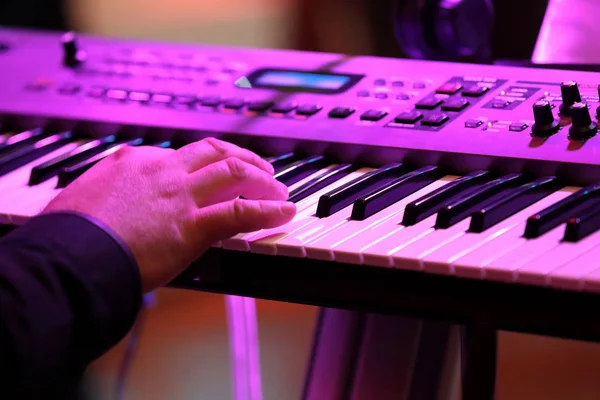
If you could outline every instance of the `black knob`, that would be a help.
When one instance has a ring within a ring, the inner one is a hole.
[[[71,68],[79,65],[85,61],[86,57],[85,51],[79,50],[78,47],[75,33],[69,32],[64,34],[61,41],[63,48],[63,61],[64,65]]]
[[[542,138],[546,138],[557,132],[561,128],[558,120],[554,118],[551,106],[549,102],[545,100],[540,100],[533,104],[534,123],[532,127],[532,136]]]
[[[571,111],[572,125],[569,131],[569,138],[576,140],[585,140],[595,135],[598,129],[597,124],[592,121],[588,107],[586,104],[579,102],[571,105]]]
[[[561,82],[561,89],[562,103],[559,109],[559,115],[567,117],[571,116],[571,106],[576,103],[581,102],[581,97],[577,83],[573,81]]]

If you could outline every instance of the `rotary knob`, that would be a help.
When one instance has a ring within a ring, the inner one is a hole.
[[[532,136],[542,138],[546,138],[557,132],[560,128],[559,121],[554,116],[550,103],[545,100],[540,100],[533,104],[534,123],[532,127]]]
[[[592,121],[589,110],[586,104],[579,102],[571,106],[571,110],[572,125],[569,131],[569,138],[576,140],[585,140],[595,135],[598,131],[597,124]]]
[[[64,65],[70,68],[76,67],[84,62],[87,56],[86,52],[82,50],[78,49],[78,46],[75,33],[71,32],[67,32],[61,39],[63,50],[63,61]]]
[[[566,117],[571,117],[571,106],[574,104],[582,101],[579,89],[577,83],[573,81],[561,82],[561,90],[562,104],[560,105],[559,112],[560,115]]]

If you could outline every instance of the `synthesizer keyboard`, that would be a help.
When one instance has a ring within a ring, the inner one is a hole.
[[[575,318],[569,305],[579,301],[578,310],[588,307],[600,290],[600,138],[596,137],[599,73],[444,63],[280,50],[161,44],[0,28],[0,223],[17,227],[40,212],[55,195],[94,164],[123,147],[144,145],[175,147],[210,136],[230,141],[259,153],[273,163],[278,179],[290,187],[290,198],[298,205],[298,216],[287,225],[273,229],[242,234],[216,244],[205,258],[218,261],[215,267],[191,268],[173,285],[310,303],[343,304],[380,309],[421,307],[421,313],[438,313],[466,318],[470,315],[459,303],[478,303],[471,308],[509,319],[491,303],[522,308],[521,322],[528,323],[534,306]],[[586,337],[599,334],[596,326],[580,335]],[[264,270],[241,268],[257,261]],[[553,326],[557,334],[568,328]]]

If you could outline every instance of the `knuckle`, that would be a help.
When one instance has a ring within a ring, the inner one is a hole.
[[[232,211],[232,221],[236,224],[240,223],[243,219],[243,217],[247,208],[246,202],[238,198],[233,201],[233,205],[231,209]]]
[[[202,145],[208,147],[212,150],[221,155],[226,153],[226,147],[225,147],[223,142],[217,139],[212,137],[208,137],[201,140],[200,143]]]
[[[227,169],[228,174],[232,177],[237,180],[245,180],[248,176],[249,172],[245,164],[237,158],[231,157],[225,160],[225,164]]]

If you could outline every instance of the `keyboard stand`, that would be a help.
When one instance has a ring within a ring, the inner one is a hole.
[[[460,395],[460,329],[449,324],[402,317],[326,308],[321,309],[315,332],[313,347],[302,400],[365,400],[369,399],[388,400],[458,400]],[[469,377],[478,378],[474,371]],[[480,342],[472,342],[474,346]]]

